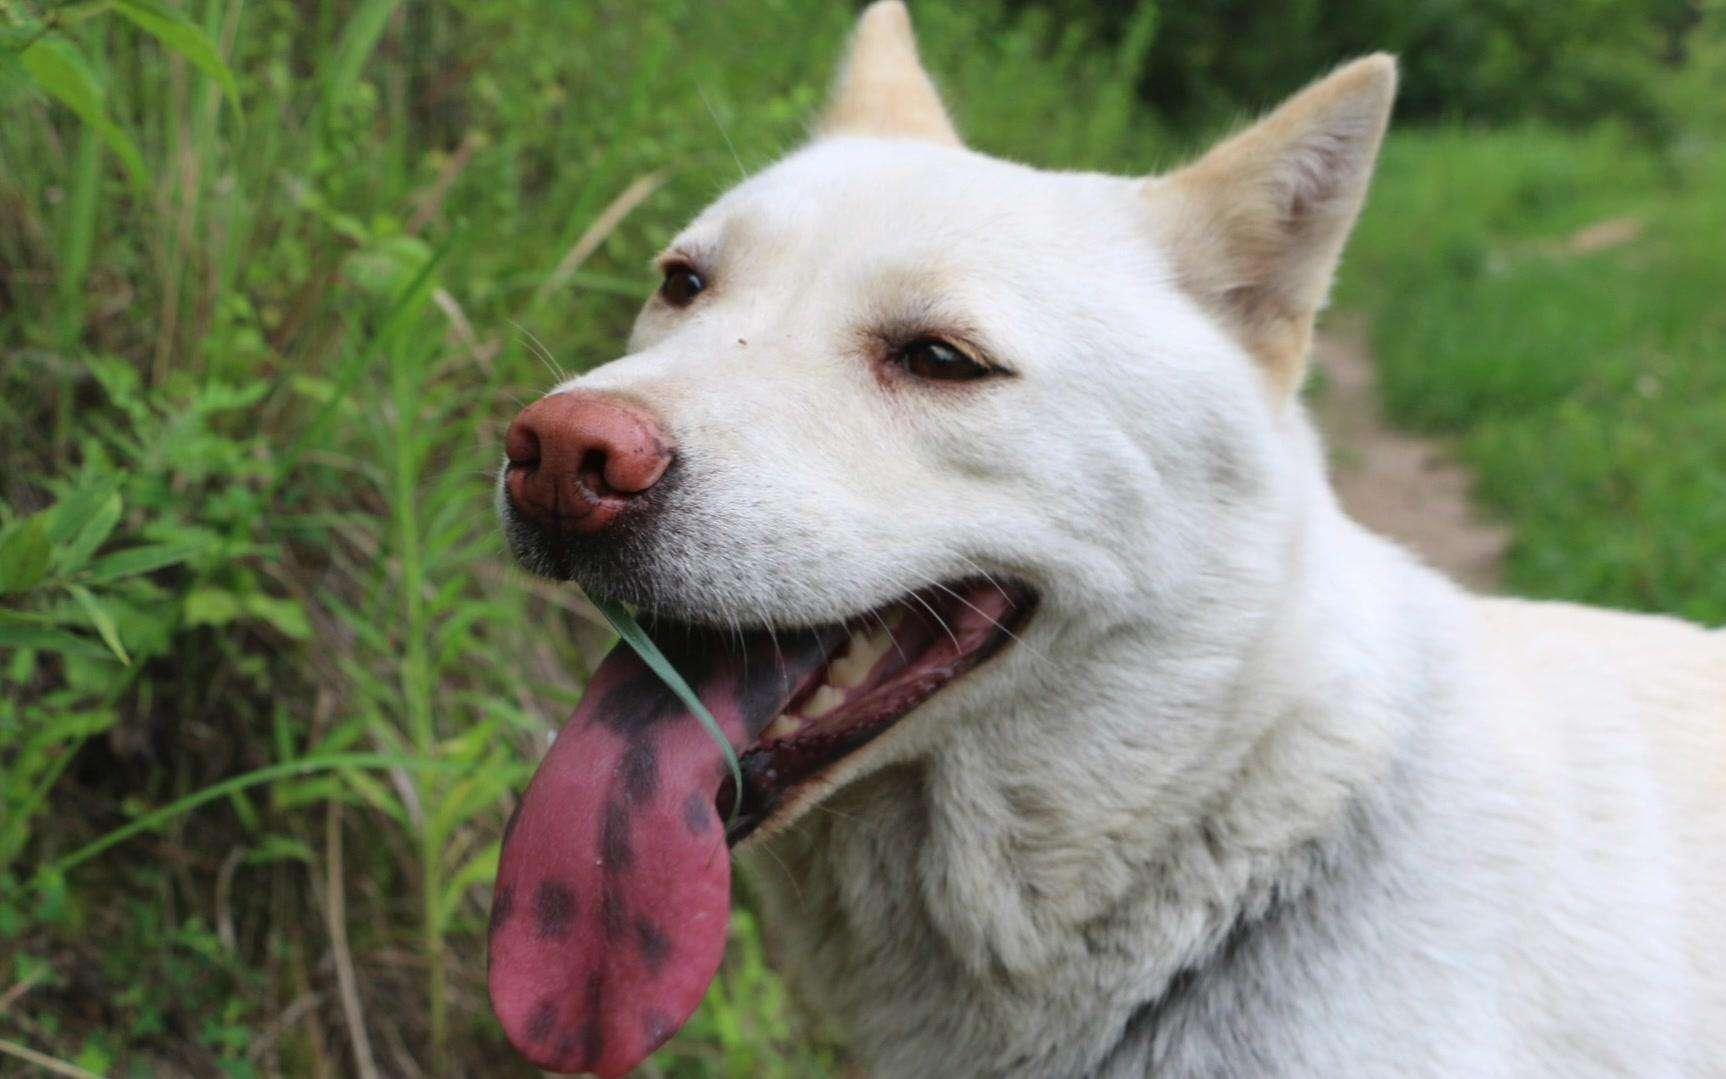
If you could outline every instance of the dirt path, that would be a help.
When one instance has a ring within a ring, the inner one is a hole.
[[[1509,538],[1506,528],[1483,521],[1468,499],[1474,477],[1449,456],[1440,442],[1400,432],[1386,425],[1379,399],[1375,371],[1364,326],[1346,319],[1332,319],[1315,344],[1314,363],[1323,373],[1324,382],[1312,402],[1313,413],[1325,435],[1333,467],[1333,479],[1343,504],[1356,521],[1415,550],[1426,562],[1473,589],[1494,590],[1499,583],[1502,557]]]

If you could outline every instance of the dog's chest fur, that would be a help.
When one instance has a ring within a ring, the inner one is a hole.
[[[1183,827],[1151,857],[1106,848],[1108,836],[1093,835],[1091,848],[1063,846],[1044,821],[983,835],[952,805],[936,765],[904,765],[860,783],[757,858],[780,962],[815,1016],[836,1020],[874,1070],[882,1075],[1245,1075],[1318,1073],[1328,1066],[1371,1064],[1377,1026],[1420,1026],[1371,988],[1377,980],[1418,979],[1446,1020],[1428,1025],[1437,1035],[1470,1012],[1468,983],[1491,977],[1478,966],[1451,978],[1404,945],[1411,934],[1441,934],[1453,949],[1494,925],[1443,924],[1457,907],[1431,903],[1436,867],[1410,865],[1396,854],[1420,827],[1422,791],[1437,779],[1406,770],[1384,787],[1345,806],[1334,833],[1272,856],[1222,840],[1227,821],[1202,819]],[[1412,1044],[1403,1032],[1380,1039],[1398,1058],[1375,1061],[1390,1072],[1414,1059],[1441,1069],[1469,1064],[1458,1043]],[[980,848],[1000,854],[989,879],[961,879],[980,870]],[[1012,936],[1021,927],[1039,934],[1040,952],[1030,956]]]

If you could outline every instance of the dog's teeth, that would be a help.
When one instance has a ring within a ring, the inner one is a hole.
[[[871,632],[855,631],[851,634],[845,653],[830,665],[827,681],[832,685],[851,689],[861,684],[875,665],[893,646],[893,638],[886,629]],[[895,612],[895,621],[903,616]]]
[[[864,681],[880,654],[872,649],[871,643],[866,639],[854,634],[845,654],[830,664],[826,680],[831,685],[846,688],[856,687]]]
[[[763,733],[763,740],[772,740],[791,737],[798,733],[802,725],[802,721],[797,717],[781,714],[769,726]]]
[[[803,706],[802,715],[805,719],[819,718],[832,710],[844,701],[845,695],[843,691],[830,685],[821,685]]]

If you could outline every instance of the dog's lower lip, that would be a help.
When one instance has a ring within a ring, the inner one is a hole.
[[[726,838],[733,847],[771,820],[789,796],[880,735],[951,682],[989,658],[1011,639],[1035,606],[1035,596],[1027,587],[972,580],[925,590],[845,623],[850,638],[788,700],[781,721],[804,711],[819,711],[818,717],[801,719],[788,730],[769,729],[739,756],[744,788],[734,819],[735,787],[728,778],[715,799],[722,819],[732,819]],[[867,649],[860,663],[839,671],[861,648]]]

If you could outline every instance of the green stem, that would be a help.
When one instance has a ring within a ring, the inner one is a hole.
[[[407,721],[417,756],[430,761],[437,752],[435,718],[432,703],[433,674],[427,647],[429,632],[423,589],[424,567],[417,508],[418,456],[410,418],[417,413],[420,386],[410,365],[409,348],[392,349],[392,396],[396,420],[393,432],[393,520],[400,557],[405,649],[400,675]],[[439,897],[442,893],[442,837],[434,826],[441,791],[427,777],[418,784],[421,806],[420,853],[422,882],[422,935],[428,970],[428,1005],[433,1071],[442,1074],[446,1041],[445,957]]]
[[[47,876],[60,875],[139,834],[150,831],[211,801],[227,797],[244,789],[290,777],[340,769],[363,769],[376,770],[399,768],[420,771],[447,768],[443,763],[375,753],[348,753],[301,759],[267,767],[222,781],[156,809],[39,869],[33,879],[38,885]]]

